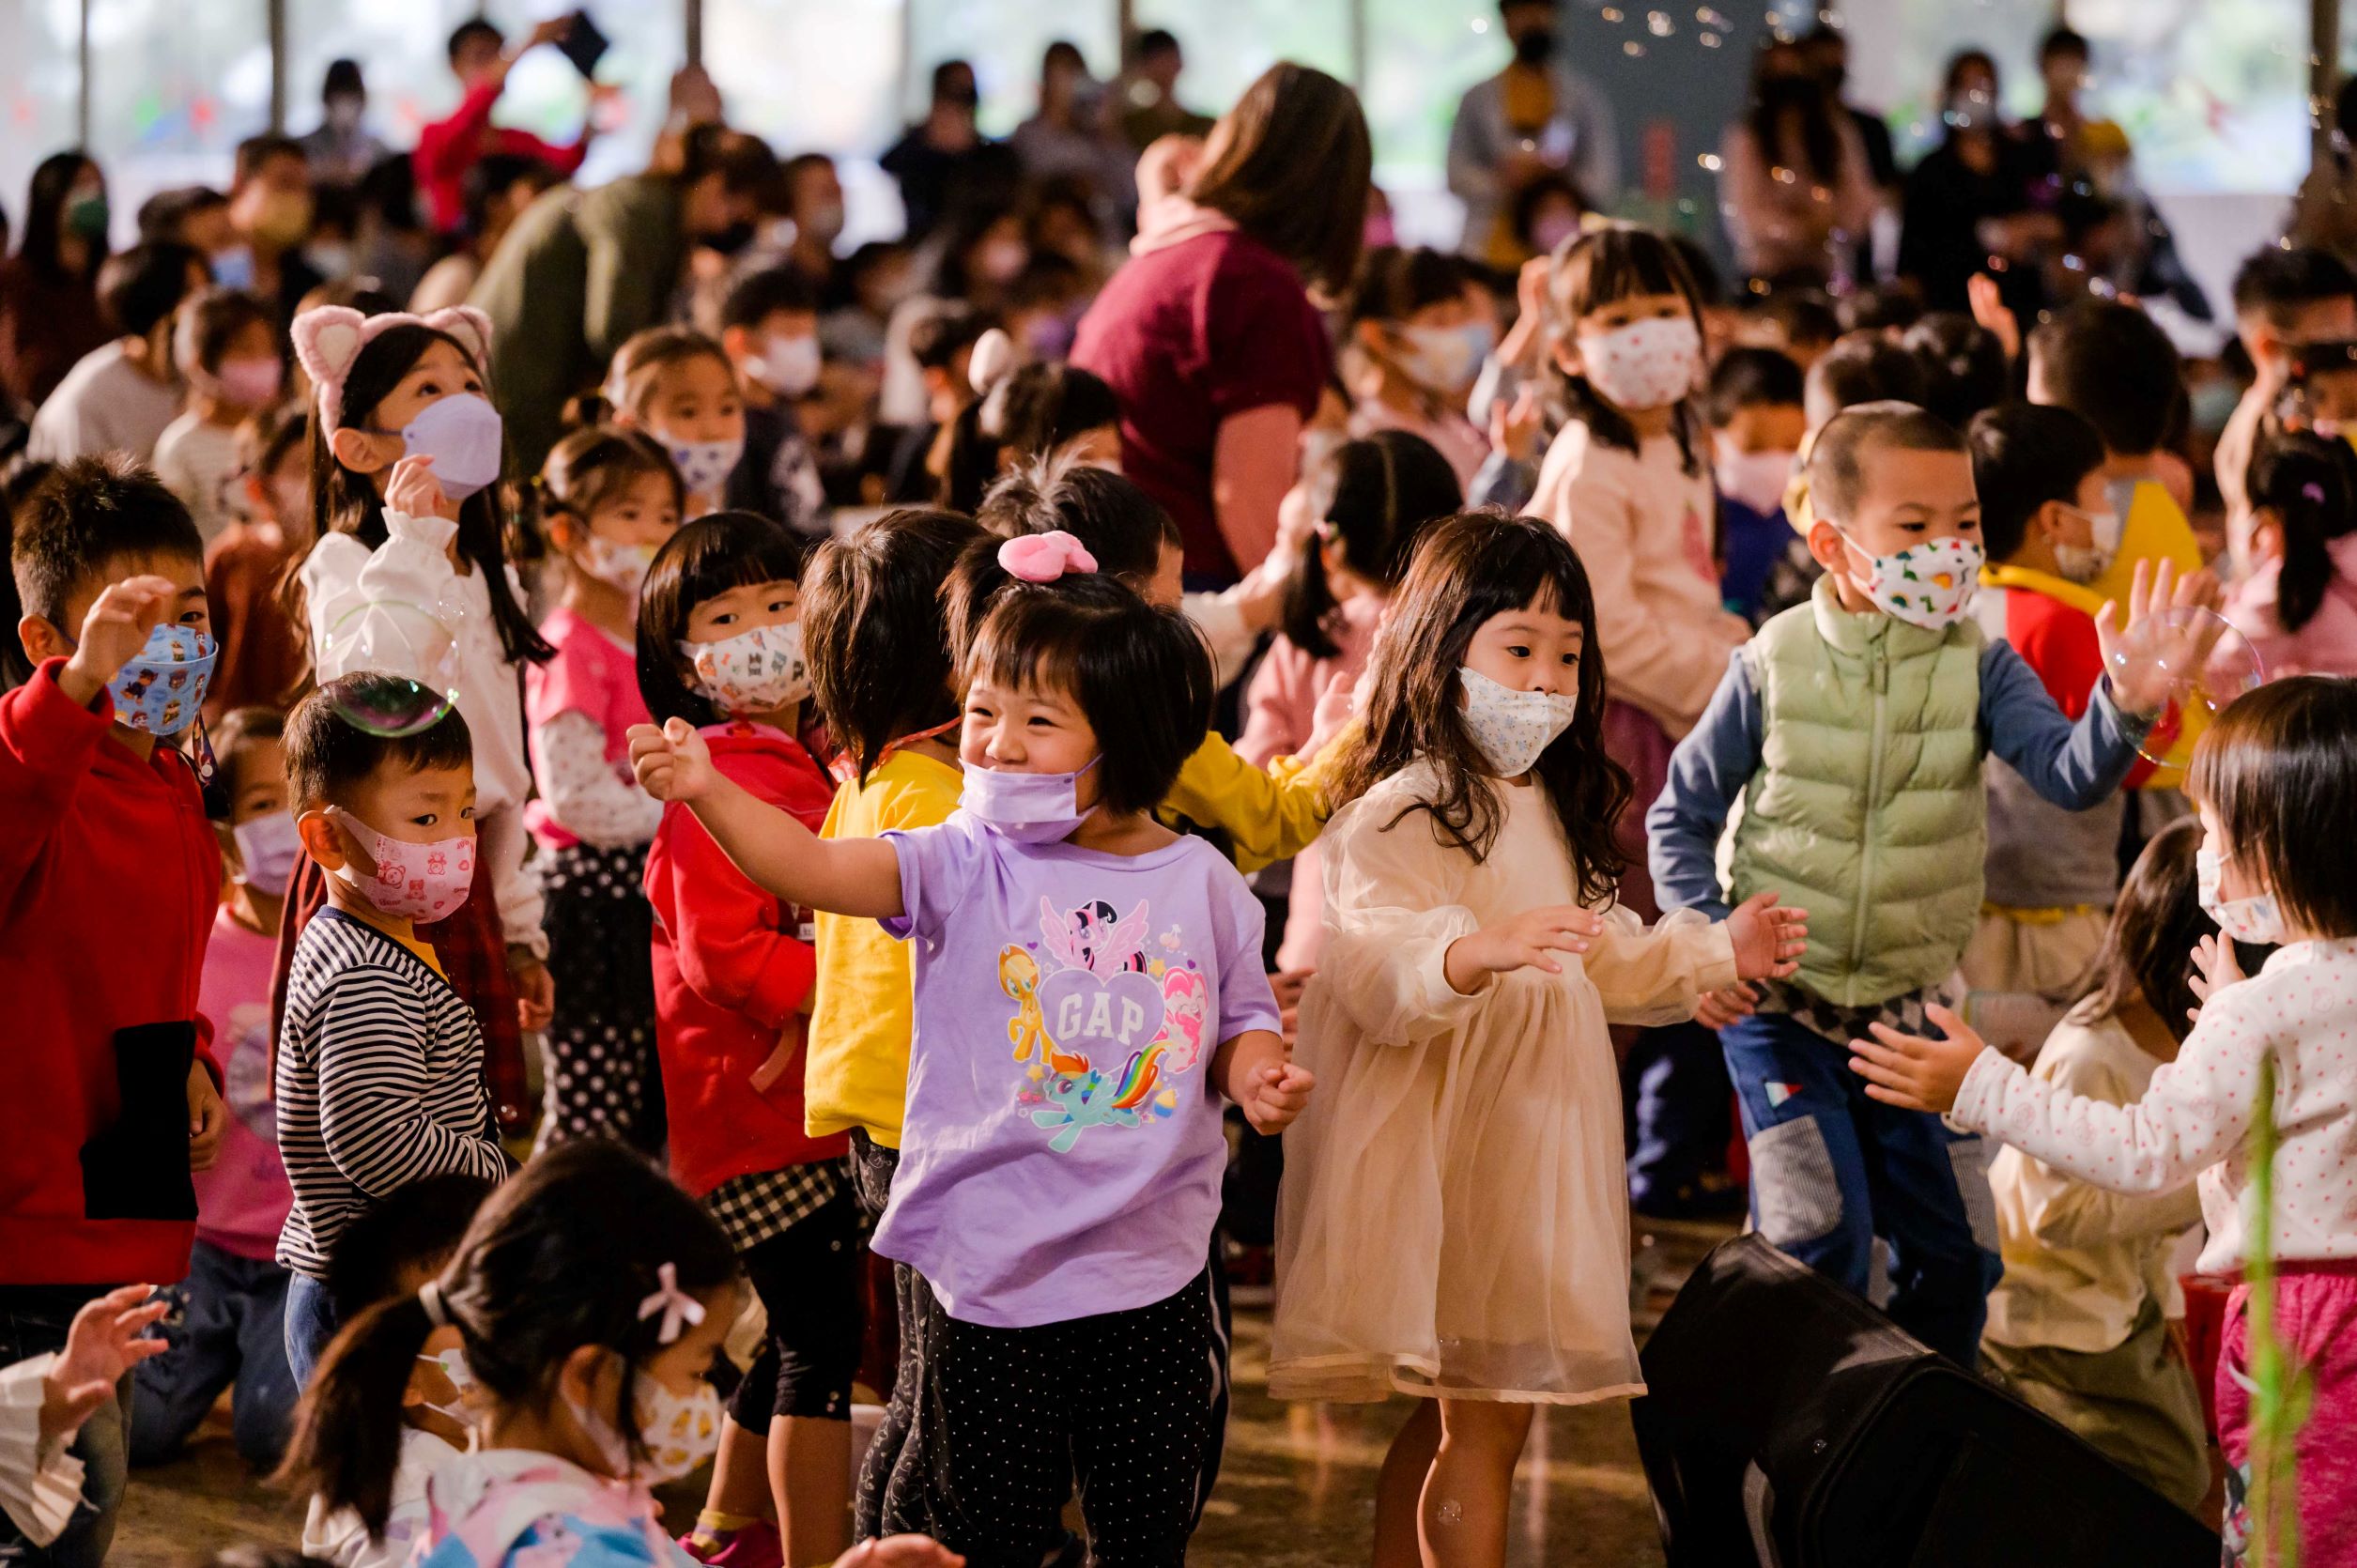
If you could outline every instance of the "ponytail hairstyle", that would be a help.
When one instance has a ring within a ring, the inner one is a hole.
[[[1583,626],[1576,717],[1533,767],[1561,822],[1582,902],[1610,898],[1626,863],[1614,842],[1615,824],[1634,793],[1630,775],[1606,752],[1602,734],[1605,680],[1591,585],[1579,559],[1553,527],[1531,518],[1471,512],[1436,522],[1419,546],[1378,638],[1361,690],[1369,694],[1363,732],[1345,756],[1331,798],[1337,808],[1414,762],[1425,762],[1436,776],[1428,797],[1407,804],[1382,827],[1389,832],[1413,812],[1428,813],[1436,838],[1481,862],[1493,847],[1503,818],[1498,788],[1462,715],[1460,669],[1472,637],[1490,617],[1539,605]]]
[[[544,553],[552,548],[547,526],[550,516],[561,513],[577,518],[586,530],[591,515],[624,494],[631,485],[650,474],[662,476],[670,487],[674,506],[684,515],[686,498],[677,469],[660,444],[641,432],[610,426],[594,426],[575,431],[562,439],[551,452],[532,485],[531,530],[536,547]]]
[[[806,547],[797,536],[771,519],[746,511],[723,511],[683,524],[657,551],[639,592],[636,639],[636,664],[639,692],[657,726],[678,716],[700,728],[723,722],[728,717],[692,684],[688,660],[678,651],[696,607],[732,589],[771,581],[802,581],[808,558]]]
[[[533,1159],[481,1207],[453,1256],[422,1290],[371,1305],[335,1335],[302,1399],[280,1482],[323,1499],[327,1510],[353,1509],[375,1539],[386,1525],[401,1444],[403,1393],[425,1340],[439,1325],[456,1329],[474,1379],[501,1410],[539,1409],[553,1400],[564,1361],[584,1345],[611,1350],[624,1363],[616,1410],[605,1413],[637,1460],[645,1456],[631,1400],[639,1370],[661,1349],[662,1314],[641,1314],[668,1268],[679,1291],[700,1298],[732,1284],[738,1273],[736,1255],[707,1210],[640,1156],[608,1139],[562,1145]]]
[[[945,506],[949,510],[976,514],[992,484],[1009,466],[1044,457],[1086,433],[1118,424],[1120,407],[1110,387],[1093,373],[1057,361],[1009,366],[997,361],[993,341],[1008,343],[1004,330],[994,328],[978,342],[971,361],[970,381],[978,394],[960,413],[951,429],[944,479]]]
[[[1146,593],[1159,574],[1164,554],[1181,547],[1181,535],[1166,511],[1132,481],[1117,472],[1074,461],[1070,455],[1045,455],[1017,468],[994,484],[977,510],[977,520],[999,540],[1059,530],[1074,536],[1097,561],[1097,570]]]
[[[330,532],[348,533],[372,552],[388,539],[382,498],[373,476],[347,469],[335,458],[331,442],[335,430],[347,425],[366,429],[379,406],[436,344],[448,344],[489,388],[484,366],[488,321],[472,310],[437,311],[429,320],[401,314],[362,319],[357,311],[329,306],[298,317],[294,331],[298,355],[313,381],[317,404],[309,441],[314,536],[303,556]],[[545,663],[555,652],[541,636],[509,583],[502,520],[503,481],[486,485],[460,503],[454,547],[483,578],[504,656],[511,663]],[[287,574],[286,582],[299,585],[300,559]],[[349,350],[347,333],[357,336],[358,348]]]
[[[971,518],[941,511],[902,508],[872,520],[850,535],[828,538],[813,554],[803,582],[802,623],[813,695],[832,744],[840,748],[862,786],[893,743],[958,717],[943,592],[962,551],[985,534]]]
[[[2316,616],[2337,570],[2330,546],[2357,529],[2357,454],[2346,441],[2302,432],[2275,434],[2261,446],[2249,468],[2248,492],[2251,507],[2272,515],[2282,541],[2276,604],[2278,621],[2286,632],[2298,632]]]
[[[626,421],[643,425],[665,370],[707,357],[727,372],[733,386],[736,371],[720,345],[707,334],[686,326],[668,325],[645,329],[630,336],[614,354],[606,378],[598,392],[580,393],[567,402],[562,418],[569,430]]]
[[[1619,300],[1641,295],[1674,295],[1685,300],[1698,333],[1704,333],[1698,289],[1690,270],[1672,243],[1652,230],[1618,224],[1591,231],[1572,242],[1551,268],[1548,299],[1548,323],[1551,342],[1559,348],[1573,341],[1579,320]],[[1593,438],[1606,446],[1637,453],[1640,440],[1625,417],[1604,402],[1584,376],[1565,373],[1557,358],[1549,356],[1548,378],[1559,393],[1570,420],[1584,424]],[[1688,475],[1702,475],[1710,442],[1697,396],[1689,395],[1675,406],[1672,425]]]
[[[1311,492],[1316,526],[1302,544],[1301,563],[1288,581],[1281,623],[1286,638],[1315,658],[1332,658],[1340,654],[1326,622],[1339,605],[1328,579],[1322,546],[1337,549],[1346,567],[1388,594],[1400,584],[1427,523],[1460,512],[1465,501],[1454,469],[1427,440],[1408,431],[1387,430],[1336,447],[1314,477]]]

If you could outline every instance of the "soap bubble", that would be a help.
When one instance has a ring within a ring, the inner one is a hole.
[[[325,632],[316,652],[318,668],[342,674],[369,673],[382,677],[337,699],[338,713],[356,728],[390,739],[421,733],[441,720],[457,703],[468,607],[454,598],[424,605],[402,599],[381,598],[361,602],[340,615]]]
[[[2164,677],[2169,707],[2137,748],[2140,756],[2156,764],[2166,763],[2181,739],[2197,739],[2226,706],[2267,679],[2263,663],[2244,634],[2222,615],[2197,605],[2158,607],[2118,638],[2109,657],[2114,681],[2159,672]]]

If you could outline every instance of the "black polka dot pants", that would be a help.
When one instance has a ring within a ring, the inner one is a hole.
[[[645,846],[601,849],[581,844],[541,856],[548,965],[555,986],[555,1014],[543,1038],[544,1109],[534,1151],[582,1136],[612,1136],[652,1155],[664,1148],[665,1127],[655,1027],[655,999],[651,962],[653,912],[641,890]]]
[[[880,1530],[929,1533],[978,1568],[1036,1568],[1065,1539],[1060,1510],[1076,1488],[1096,1568],[1182,1563],[1194,1525],[1220,1377],[1218,1329],[1209,1271],[1168,1299],[1143,1308],[1024,1329],[989,1328],[952,1319],[913,1270],[915,1302],[903,1298],[904,1378],[913,1368],[911,1420],[882,1487]]]

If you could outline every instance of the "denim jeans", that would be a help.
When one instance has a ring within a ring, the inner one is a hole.
[[[274,1468],[284,1452],[298,1391],[285,1349],[284,1312],[289,1274],[272,1261],[244,1258],[199,1239],[193,1246],[189,1278],[172,1289],[176,1307],[160,1327],[173,1348],[140,1364],[134,1373],[132,1438],[129,1453],[133,1468],[165,1463],[174,1457],[223,1391],[231,1387],[234,1440],[240,1456],[256,1468]]]
[[[289,1273],[284,1304],[284,1341],[285,1357],[298,1395],[308,1385],[320,1357],[339,1328],[325,1284],[296,1270]]]
[[[0,1564],[36,1565],[39,1568],[100,1568],[111,1544],[125,1489],[131,1379],[127,1376],[84,1424],[70,1449],[85,1464],[82,1506],[60,1536],[46,1548],[32,1546],[4,1514],[0,1514]],[[75,1313],[110,1285],[0,1285],[0,1365],[63,1349]]]
[[[1976,1364],[1987,1293],[2001,1275],[1994,1199],[1986,1176],[1987,1150],[1980,1137],[1952,1133],[1935,1115],[1904,1111],[1867,1098],[1843,1049],[1785,1015],[1760,1014],[1720,1032],[1728,1067],[1738,1095],[1751,1164],[1751,1218],[1764,1238],[1814,1269],[1865,1296],[1877,1237],[1888,1243],[1892,1253],[1890,1316],[1895,1323],[1969,1369]]]

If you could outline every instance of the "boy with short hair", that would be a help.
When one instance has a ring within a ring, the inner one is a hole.
[[[225,1117],[197,1003],[201,958],[220,891],[220,860],[193,765],[169,744],[193,723],[212,659],[200,538],[184,506],[148,471],[117,456],[64,463],[19,513],[12,546],[13,576],[24,614],[15,629],[35,673],[0,698],[0,980],[12,1042],[0,1092],[0,1364],[58,1350],[83,1304],[127,1281],[176,1281],[187,1273],[196,1208],[191,1177],[215,1159]],[[111,1537],[125,1482],[125,1411],[110,1397],[84,1425],[73,1448],[85,1466],[85,1509],[44,1553],[26,1546],[17,1560],[96,1568]],[[22,1538],[0,1521],[0,1558]]]
[[[2338,257],[2323,250],[2269,244],[2245,260],[2233,279],[2232,297],[2238,335],[2253,364],[2254,377],[2220,435],[2214,456],[2216,480],[2226,507],[2229,551],[2237,564],[2246,569],[2252,518],[2247,498],[2248,471],[2263,423],[2288,385],[2297,350],[2311,344],[2357,340],[2357,278]]]
[[[454,1172],[496,1182],[506,1176],[484,1071],[484,1040],[471,1009],[446,982],[432,948],[416,938],[412,923],[438,920],[464,901],[475,867],[471,738],[454,708],[424,729],[390,737],[355,724],[347,713],[388,711],[409,683],[364,672],[341,678],[309,694],[287,718],[285,740],[290,801],[305,853],[326,872],[329,903],[305,927],[291,956],[275,1075],[278,1140],[295,1200],[277,1245],[278,1261],[293,1271],[285,1307],[285,1350],[298,1383],[304,1383],[338,1322],[326,1288],[328,1260],[343,1231],[374,1205],[424,1176]]]
[[[1767,1239],[1862,1295],[1876,1237],[1893,1244],[1891,1316],[1933,1347],[1971,1366],[1999,1261],[1981,1142],[1868,1099],[1847,1066],[1847,1043],[1873,1021],[1918,1022],[1948,1000],[1945,986],[1975,928],[1986,827],[1980,760],[1994,750],[2047,800],[2075,809],[2106,798],[2136,760],[2135,745],[2166,698],[2164,676],[2149,668],[2105,680],[2074,727],[2010,647],[1988,644],[1968,613],[1980,559],[1980,514],[1964,437],[1919,407],[1879,402],[1848,409],[1821,430],[1810,461],[1812,554],[1825,569],[1809,603],[1777,617],[1737,653],[1709,709],[1673,755],[1669,784],[1648,814],[1652,868],[1663,906],[1716,910],[1771,887],[1811,916],[1811,943],[1795,979],[1714,997],[1700,1016],[1721,1032],[1750,1148],[1753,1218]],[[1745,808],[1732,839],[1732,887],[1721,887],[1715,856],[1736,797]],[[2172,577],[2164,569],[2153,592],[2165,602]]]
[[[737,372],[744,403],[746,442],[743,455],[727,482],[727,504],[771,517],[800,535],[824,538],[831,530],[831,517],[815,453],[804,429],[799,407],[818,394],[822,369],[817,293],[800,270],[787,263],[747,274],[729,287],[718,311],[719,342]]]
[[[1967,433],[1989,564],[1973,609],[1985,637],[2014,648],[2067,717],[2080,718],[2104,669],[2095,618],[2105,601],[2089,586],[2103,575],[2118,551],[2123,525],[2103,477],[2105,448],[2094,426],[2066,409],[2009,401],[1978,415]],[[2034,1054],[2103,942],[2119,880],[2117,861],[2127,801],[2117,793],[2079,812],[2046,802],[2003,760],[1991,759],[1983,771],[1990,799],[1985,902],[1960,968],[1972,991],[2016,998],[2015,1005],[1989,1012],[2001,1048],[2024,1060]],[[2127,776],[2132,785],[2151,769],[2139,761]],[[2043,1010],[2031,998],[2055,1004]]]
[[[233,1388],[232,1430],[239,1454],[257,1468],[273,1468],[282,1455],[298,1393],[284,1354],[283,1314],[288,1276],[273,1255],[292,1199],[275,1140],[270,1079],[271,984],[282,902],[300,846],[286,805],[282,716],[268,708],[234,709],[209,729],[218,786],[208,799],[226,872],[222,901],[204,956],[198,1005],[214,1028],[213,1046],[229,1111],[220,1158],[196,1182],[198,1226],[186,1279],[170,1291],[176,1308],[162,1325],[170,1351],[141,1363],[134,1379],[131,1451],[133,1467],[162,1464],[176,1455],[224,1391]]]
[[[1706,404],[1713,431],[1714,478],[1718,499],[1724,604],[1757,625],[1765,618],[1763,603],[1780,560],[1802,542],[1788,521],[1783,500],[1806,430],[1803,373],[1789,357],[1773,348],[1737,346],[1725,351],[1712,372]]]

